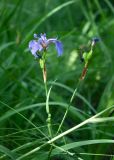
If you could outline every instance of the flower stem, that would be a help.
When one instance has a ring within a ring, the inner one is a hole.
[[[82,72],[80,79],[81,80],[83,80],[85,78],[87,71],[88,67],[88,63],[85,63],[85,65]]]
[[[51,89],[49,89],[49,93],[48,94],[47,81],[47,74],[45,60],[46,52],[45,52],[42,60],[44,61],[41,61],[42,70],[44,83],[45,88],[46,100],[46,112],[48,116],[46,121],[47,123],[48,131],[50,139],[51,137],[52,139],[52,135],[51,122],[51,115],[48,100],[49,102],[49,96]],[[49,160],[50,158],[53,147],[52,145],[51,145],[48,157]]]
[[[51,145],[48,156],[48,160],[50,160],[51,155],[53,148],[52,143]],[[53,143],[53,145],[54,145],[54,144]]]
[[[81,81],[78,81],[78,83],[70,99],[70,101],[65,112],[62,120],[60,124],[56,133],[56,136],[58,134],[61,129],[62,126],[65,120],[69,110],[72,102],[74,98],[79,86]]]
[[[47,121],[48,131],[50,138],[52,138],[51,125],[51,112],[50,114],[49,104],[47,104],[48,93],[47,84],[47,78],[46,65],[44,60],[44,65],[43,66],[45,67],[42,68],[43,76],[44,84],[45,88],[46,100],[46,110],[48,117],[46,121],[46,123]]]
[[[76,94],[81,82],[82,82],[82,79],[83,81],[85,77],[87,72],[88,66],[88,62],[86,63],[85,64],[80,77],[77,85],[70,99],[70,101],[64,115],[62,120],[60,124],[56,133],[56,136],[58,134],[61,129],[62,126],[65,120],[67,115],[72,102]]]

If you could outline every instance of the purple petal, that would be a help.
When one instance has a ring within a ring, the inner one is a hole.
[[[56,43],[57,39],[55,38],[51,38],[47,40],[47,45],[49,45],[51,43]]]
[[[37,41],[33,40],[29,42],[29,49],[31,50],[32,54],[33,54],[39,50],[39,46]]]
[[[33,40],[29,42],[29,48],[32,54],[33,55],[37,58],[38,58],[37,53],[36,55],[37,51],[41,51],[43,48],[42,47],[37,41]]]
[[[43,35],[41,32],[40,36],[43,42],[45,43],[47,40],[45,32]]]
[[[58,52],[58,56],[61,56],[63,52],[63,46],[61,42],[60,41],[56,41],[55,43],[57,52]]]
[[[53,39],[48,39],[47,44],[48,46],[50,43],[54,43],[56,47],[57,53],[58,51],[58,56],[61,56],[63,52],[63,47],[62,43],[55,38],[51,38]]]

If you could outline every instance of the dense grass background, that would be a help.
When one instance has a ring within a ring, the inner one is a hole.
[[[62,42],[64,46],[64,53],[62,57],[58,58],[53,44],[49,49],[47,64],[48,76],[48,87],[52,86],[52,81],[56,80],[53,86],[50,96],[50,105],[52,116],[53,130],[53,134],[57,132],[57,128],[61,121],[68,104],[73,91],[76,86],[84,64],[80,62],[77,51],[80,45],[87,44],[92,37],[100,37],[101,41],[95,46],[94,55],[91,61],[87,75],[85,79],[78,90],[61,131],[62,132],[80,123],[86,119],[103,110],[114,105],[114,31],[114,4],[113,0],[59,0],[9,0],[0,0],[0,160],[15,160],[39,146],[43,144],[47,141],[48,133],[46,123],[47,116],[45,110],[45,92],[42,77],[42,73],[38,64],[34,58],[28,50],[28,44],[31,39],[33,39],[33,33],[46,33],[48,37],[58,37]],[[91,123],[80,128],[64,137],[64,139],[59,139],[55,144],[76,154],[73,156],[70,155],[53,148],[51,156],[51,160],[71,160],[75,159],[82,160],[114,160],[113,156],[114,152],[114,126],[113,109],[111,109],[106,112],[100,117],[107,117],[112,118],[109,120],[103,119],[101,123]],[[49,152],[50,146],[48,146],[22,159],[26,160],[46,160]],[[42,134],[39,130],[40,130],[44,133]]]

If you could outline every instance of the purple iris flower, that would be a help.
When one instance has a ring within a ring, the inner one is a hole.
[[[40,36],[39,38],[37,34],[34,34],[34,38],[37,40],[33,40],[29,42],[29,48],[32,54],[32,56],[33,54],[35,58],[41,58],[41,55],[39,53],[43,51],[47,50],[48,46],[52,43],[54,43],[59,57],[60,56],[61,56],[63,52],[63,46],[61,42],[56,39],[58,38],[52,38],[48,39],[46,38],[46,34],[40,34]]]

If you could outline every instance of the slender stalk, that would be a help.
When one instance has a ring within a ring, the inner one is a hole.
[[[87,72],[88,66],[88,61],[87,64],[86,62],[82,72],[80,79],[81,80],[83,80],[85,77]]]
[[[60,124],[56,133],[56,136],[58,134],[65,120],[67,115],[72,102],[75,96],[75,94],[76,94],[82,80],[84,80],[85,77],[87,72],[88,66],[88,62],[86,63],[85,64],[81,74],[80,78],[76,87],[70,99],[70,101],[64,115],[62,120]]]
[[[47,123],[49,135],[52,139],[51,125],[51,115],[49,107],[49,104],[47,104],[48,93],[47,84],[47,77],[46,66],[45,61],[43,61],[44,65],[43,63],[42,73],[43,71],[43,77],[45,89],[46,99],[46,110],[48,117],[46,121]]]
[[[51,154],[53,149],[54,143],[52,143],[50,148],[48,156],[48,160],[50,160]],[[52,146],[52,144],[53,144],[53,145]]]
[[[47,123],[48,131],[50,138],[52,138],[52,134],[51,121],[51,116],[49,104],[48,101],[49,103],[49,97],[51,89],[50,87],[49,91],[48,93],[47,84],[47,77],[46,66],[45,62],[46,56],[46,52],[44,52],[43,59],[42,63],[43,61],[43,66],[42,64],[43,68],[42,66],[43,77],[45,89],[46,99],[46,110],[48,117],[46,121]],[[48,156],[48,159],[50,159],[51,154],[53,147],[52,145],[51,145]]]
[[[47,85],[47,75],[46,68],[45,59],[44,61],[44,66],[42,70],[43,72],[43,77],[45,89],[46,99],[46,110],[48,117],[46,121],[47,122],[48,132],[51,139],[52,137],[51,124],[51,115],[48,101],[49,99]],[[53,147],[51,144],[50,150],[48,156],[48,160],[50,159],[51,154]],[[50,91],[49,89],[49,93],[50,95]]]
[[[61,129],[62,126],[65,120],[67,115],[72,102],[74,98],[79,86],[81,81],[78,81],[78,84],[73,93],[70,99],[70,101],[68,105],[62,120],[60,124],[56,133],[56,136],[58,134]]]
[[[48,91],[47,86],[47,81],[44,81],[45,90],[46,98],[47,98]]]
[[[48,92],[46,102],[46,106],[47,112],[49,112],[50,114],[49,107],[49,98],[52,87],[53,86],[51,86]],[[53,144],[49,144],[51,145],[48,156],[48,160],[50,160],[51,154],[53,149],[54,143],[51,143]],[[50,131],[51,139],[52,137],[52,132]],[[50,127],[51,129],[51,126]]]

